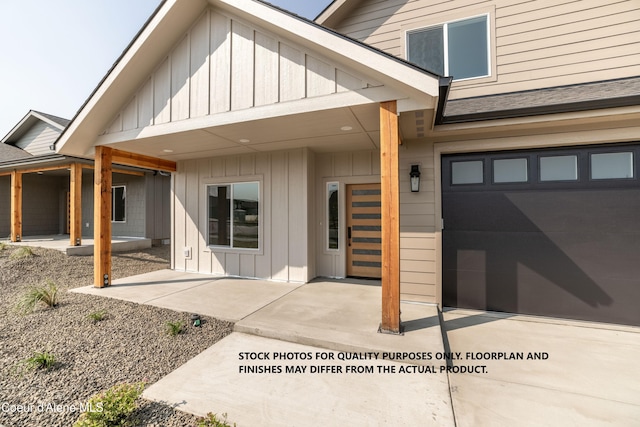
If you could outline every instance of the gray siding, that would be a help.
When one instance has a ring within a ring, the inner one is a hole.
[[[174,202],[174,269],[222,275],[262,278],[281,281],[306,282],[314,277],[314,260],[311,255],[308,231],[310,226],[309,211],[314,202],[309,197],[311,174],[310,160],[313,156],[307,148],[295,150],[185,161],[178,162],[178,172],[174,174],[173,186]],[[260,181],[260,250],[252,250],[209,247],[206,238],[208,226],[206,184],[229,184],[244,181]],[[184,249],[189,249],[192,256],[185,256]]]
[[[155,240],[166,239],[170,239],[171,233],[170,200],[170,195],[171,177],[166,176],[147,174],[146,177],[146,237]]]
[[[145,194],[146,196],[145,184],[146,178],[137,176],[113,173],[113,186],[122,185],[126,185],[126,201],[125,210],[126,222],[122,223],[112,223],[112,236],[139,237],[145,237],[146,227],[146,207]],[[83,236],[93,237],[93,215],[94,211],[93,202],[93,172],[83,174],[82,197],[82,210]]]
[[[40,120],[33,126],[17,141],[15,145],[33,155],[41,155],[54,153],[49,147],[53,144],[60,134],[60,130],[43,121]]]
[[[60,233],[60,197],[65,191],[65,178],[56,176],[32,174],[25,174],[23,177],[23,236],[36,235],[56,234]]]
[[[10,176],[0,176],[0,239],[10,236],[10,226],[10,200],[11,202],[10,193]]]

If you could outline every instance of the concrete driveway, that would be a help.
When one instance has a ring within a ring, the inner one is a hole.
[[[489,426],[640,426],[640,328],[556,319],[460,310],[449,310],[444,313],[446,336],[451,351],[461,353],[464,358],[468,352],[480,360],[455,360],[454,365],[485,365],[487,373],[449,374],[453,404],[457,427]],[[528,353],[538,353],[542,359],[527,360]],[[524,356],[523,360],[507,359],[520,354]]]

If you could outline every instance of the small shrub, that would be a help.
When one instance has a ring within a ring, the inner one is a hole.
[[[143,392],[145,384],[142,382],[131,384],[122,384],[112,387],[106,391],[95,395],[90,398],[88,402],[89,411],[83,413],[75,423],[73,427],[97,427],[128,426],[135,425],[130,415],[137,409],[137,401]]]
[[[227,414],[223,412],[221,420],[217,416],[217,415],[210,412],[206,417],[198,419],[197,427],[236,427],[236,422],[232,425],[227,422]]]
[[[167,333],[172,336],[174,336],[174,337],[183,332],[184,323],[181,321],[177,321],[175,322],[166,322]]]
[[[40,352],[35,352],[33,356],[23,361],[24,364],[29,368],[34,370],[39,369],[50,370],[55,364],[55,356],[47,350]]]
[[[34,255],[33,251],[32,251],[31,247],[27,246],[21,246],[21,247],[15,250],[10,256],[11,259],[19,259],[33,257]]]
[[[7,244],[3,242],[0,242],[0,251],[4,250],[7,246]]]
[[[88,317],[89,319],[93,320],[94,323],[97,323],[105,319],[107,313],[105,309],[100,311],[94,312],[89,314]]]
[[[27,314],[33,312],[37,303],[42,303],[50,308],[56,307],[58,303],[58,288],[56,284],[50,280],[47,280],[47,284],[45,286],[33,287],[27,290],[20,298],[16,308],[22,314]]]

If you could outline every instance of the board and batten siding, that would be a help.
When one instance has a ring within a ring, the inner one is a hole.
[[[61,133],[60,130],[43,121],[40,120],[30,128],[14,145],[35,156],[55,153],[50,148]]]
[[[308,240],[310,224],[314,217],[312,211],[313,202],[312,171],[313,154],[307,149],[294,150],[180,161],[173,180],[174,212],[173,240],[174,244],[173,269],[219,275],[305,283],[315,276],[315,260]],[[207,240],[208,221],[206,185],[230,184],[248,181],[260,181],[259,220],[259,250],[255,250],[209,247]],[[190,256],[185,256],[185,248],[190,251]]]
[[[380,84],[360,77],[300,47],[289,41],[247,24],[242,20],[211,9],[204,13],[144,82],[132,98],[119,112],[104,133],[114,133],[193,118],[285,102],[361,89]]]
[[[419,142],[405,142],[400,148],[400,262],[401,300],[436,303],[436,291],[435,188],[433,144]],[[346,277],[346,252],[342,244],[340,250],[327,250],[326,221],[327,202],[326,183],[331,182],[340,182],[339,225],[340,242],[346,242],[346,232],[345,187],[350,184],[380,183],[380,151],[360,151],[358,152],[342,152],[316,155],[316,210],[318,227],[316,231],[317,271],[319,276],[332,277]],[[411,164],[419,164],[421,172],[421,187],[419,193],[411,193],[409,183],[409,173]]]
[[[632,0],[597,2],[586,0],[543,0],[523,2],[514,2],[510,0],[481,1],[477,0],[438,1],[424,0],[369,0],[361,3],[341,22],[335,25],[336,30],[399,57],[405,57],[404,31],[486,13],[491,13],[492,31],[491,43],[495,44],[491,61],[496,63],[497,77],[456,82],[452,86],[451,99],[471,97],[636,76],[640,74],[640,2]]]

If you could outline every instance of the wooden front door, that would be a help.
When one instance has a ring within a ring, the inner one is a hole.
[[[381,278],[381,245],[382,241],[381,220],[381,192],[380,183],[375,184],[369,184],[347,185],[346,189],[347,221],[347,275],[355,277]]]

